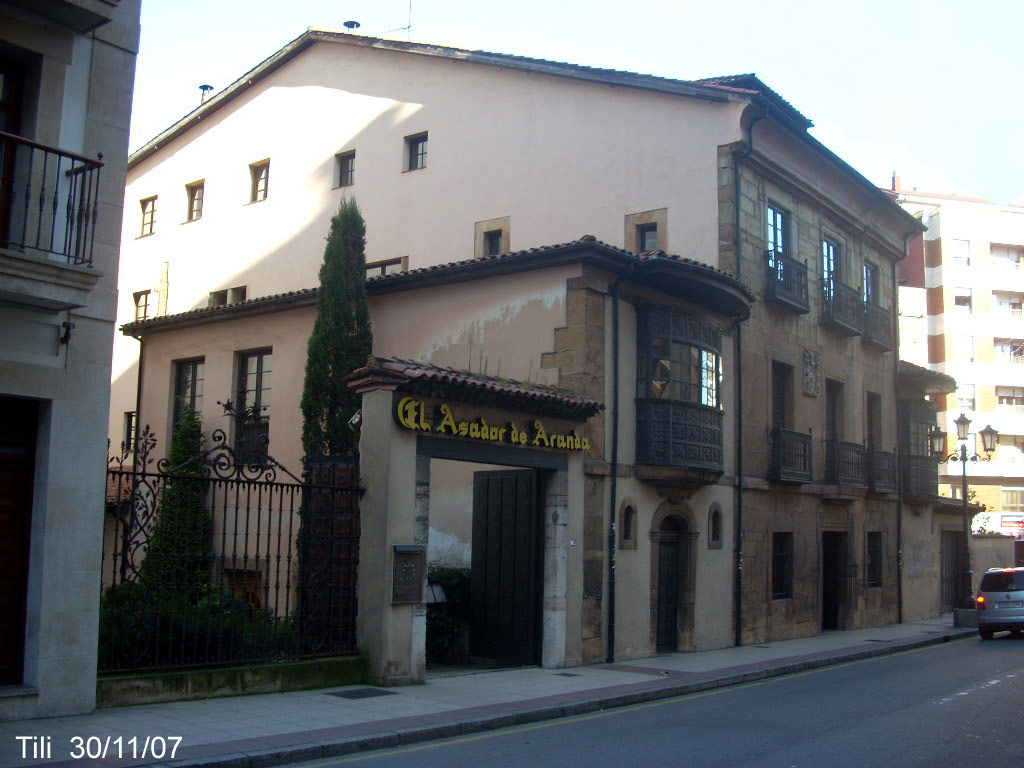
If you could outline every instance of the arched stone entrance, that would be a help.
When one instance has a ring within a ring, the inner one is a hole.
[[[652,644],[657,652],[674,652],[692,647],[694,631],[693,620],[693,607],[695,599],[695,560],[694,543],[698,535],[688,512],[673,506],[662,505],[654,515],[650,537],[652,542],[651,559],[651,620]]]

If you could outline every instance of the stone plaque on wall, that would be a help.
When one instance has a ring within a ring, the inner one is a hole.
[[[818,397],[820,390],[820,354],[808,350],[804,350],[803,355],[803,393],[808,396],[813,397]]]
[[[425,547],[412,545],[394,545],[392,596],[392,604],[419,603],[423,601],[423,582],[425,571]]]

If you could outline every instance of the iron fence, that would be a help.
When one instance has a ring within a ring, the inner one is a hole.
[[[31,141],[12,134],[0,132],[0,246],[24,252],[60,257],[73,264],[92,266],[94,233],[98,208],[98,191],[101,162]]]
[[[248,452],[245,463],[237,463],[223,431],[213,432],[213,446],[177,468],[152,458],[157,442],[147,426],[138,436],[135,450],[111,459],[108,469],[108,512],[105,529],[103,589],[101,601],[99,669],[103,674],[264,662],[351,653],[355,651],[356,583],[359,533],[358,464],[348,457],[321,457],[310,463],[314,468],[300,479],[267,455]]]

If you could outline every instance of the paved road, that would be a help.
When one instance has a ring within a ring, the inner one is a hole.
[[[377,768],[400,766],[432,767],[545,766],[592,768],[674,766],[741,768],[825,767],[832,768],[902,768],[911,766],[992,768],[1024,766],[1024,639],[1003,635],[986,642],[973,638],[908,652],[680,698],[473,736],[304,764],[305,767],[359,765]]]

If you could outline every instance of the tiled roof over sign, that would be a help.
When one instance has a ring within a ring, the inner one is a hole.
[[[504,407],[523,412],[583,422],[605,407],[600,402],[580,396],[569,391],[543,385],[497,378],[408,359],[371,356],[364,367],[348,375],[349,386],[361,391],[376,389],[398,389],[441,398],[451,397],[465,403]]]

